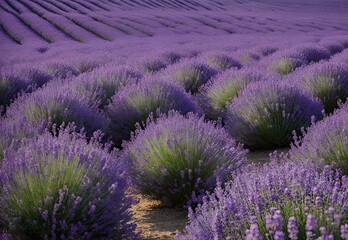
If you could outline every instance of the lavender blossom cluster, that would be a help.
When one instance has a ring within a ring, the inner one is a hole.
[[[311,162],[302,163],[280,160],[275,157],[271,162],[263,165],[249,165],[237,174],[234,174],[234,178],[224,186],[216,188],[214,193],[205,197],[202,204],[195,209],[189,211],[189,222],[183,233],[178,234],[178,239],[274,239],[322,239],[347,239],[348,201],[348,177],[341,175],[340,171],[336,171],[327,166],[319,173],[317,165]]]

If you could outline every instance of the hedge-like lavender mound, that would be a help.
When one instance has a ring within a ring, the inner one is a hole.
[[[306,88],[313,93],[313,95],[321,100],[325,108],[326,113],[332,113],[337,106],[337,101],[344,101],[348,96],[348,67],[340,64],[326,63],[314,65],[304,70],[304,73],[301,73],[300,82],[303,87]]]
[[[270,63],[269,68],[270,69],[280,74],[285,75],[286,75],[292,72],[297,68],[301,67],[301,66],[305,65],[305,61],[302,60],[297,58],[284,57],[282,58],[276,59]]]
[[[79,74],[78,70],[74,67],[70,65],[61,63],[50,63],[45,67],[46,73],[50,75],[51,76],[60,78],[64,79],[70,76],[75,76]]]
[[[174,65],[168,67],[163,73],[164,78],[171,80],[179,84],[184,87],[187,92],[194,93],[198,92],[199,87],[204,84],[208,82],[211,78],[217,74],[217,71],[213,68],[207,65],[196,60],[193,61],[189,59],[190,60],[184,60]]]
[[[254,69],[246,69],[237,71],[233,70],[229,70],[222,74],[217,76],[214,80],[203,86],[200,92],[197,97],[199,103],[203,108],[205,113],[208,118],[216,120],[217,119],[224,116],[226,109],[233,99],[238,96],[239,92],[246,87],[249,83],[258,81],[265,80],[272,78],[272,76],[262,71]]]
[[[346,104],[332,115],[328,117],[309,128],[303,139],[301,139],[295,143],[291,150],[291,155],[293,159],[306,160],[304,159],[323,160],[327,164],[332,164],[342,170],[344,174],[348,175],[348,104]]]
[[[310,45],[299,45],[294,47],[293,47],[277,53],[269,58],[267,62],[270,62],[267,64],[269,69],[278,72],[279,74],[286,75],[292,72],[299,67],[304,66],[312,62],[317,62],[321,60],[330,58],[330,52],[324,48]]]
[[[72,87],[74,88],[83,95],[89,96],[88,102],[92,104],[99,100],[98,108],[103,108],[107,105],[109,100],[114,94],[127,85],[137,83],[140,78],[141,78],[141,74],[137,72],[126,66],[116,67],[113,65],[109,65],[111,66],[102,67],[95,70],[87,74],[82,74],[72,83]]]
[[[14,102],[9,107],[4,118],[0,120],[0,160],[3,152],[13,139],[18,139],[35,137],[43,132],[46,128],[50,128],[54,124],[60,127],[63,123],[67,124],[73,122],[76,126],[77,131],[84,129],[87,135],[91,136],[93,132],[99,129],[103,126],[105,119],[102,114],[94,107],[90,107],[86,99],[80,96],[75,92],[70,90],[68,86],[62,86],[62,82],[58,81],[29,95],[25,95],[19,98]]]
[[[193,114],[189,114],[185,117],[175,112],[170,112],[169,116],[165,116],[149,122],[144,130],[138,129],[135,136],[125,145],[125,158],[130,164],[131,176],[135,184],[142,193],[148,194],[162,200],[166,203],[172,205],[185,205],[192,195],[193,197],[192,202],[199,201],[202,194],[207,190],[212,190],[215,186],[217,181],[224,182],[245,162],[246,151],[232,139],[224,129],[217,126],[212,122],[206,122],[201,118]]]
[[[78,134],[70,134],[74,129],[67,129],[55,132],[54,136],[47,132],[35,140],[22,140],[19,147],[9,148],[6,152],[0,172],[1,191],[0,202],[0,224],[13,239],[136,239],[138,235],[134,233],[135,225],[128,223],[131,219],[129,209],[133,200],[125,194],[128,184],[124,166],[117,158],[114,152],[110,154],[103,150],[97,142],[98,134],[87,144],[86,139]]]
[[[204,199],[203,204],[193,211],[189,210],[189,224],[185,227],[186,235],[179,235],[179,239],[191,240],[204,239],[316,239],[320,236],[333,234],[333,238],[322,238],[326,239],[339,239],[343,235],[347,238],[348,204],[348,176],[343,176],[327,167],[319,174],[316,165],[309,162],[301,164],[297,162],[282,161],[278,162],[274,160],[262,166],[249,166],[240,173],[234,176],[234,180],[228,183],[224,188],[218,187],[213,194],[209,195]]]
[[[4,107],[10,103],[12,99],[14,99],[16,95],[17,94],[22,90],[23,90],[28,86],[25,81],[21,78],[9,72],[1,71],[0,74],[0,106]],[[2,113],[0,110],[0,114]]]
[[[158,110],[162,113],[166,113],[170,110],[176,110],[183,114],[190,112],[197,112],[198,109],[195,103],[189,94],[185,93],[181,88],[169,82],[156,79],[145,79],[139,83],[127,86],[112,97],[111,102],[107,107],[106,111],[108,118],[107,131],[112,137],[112,139],[117,146],[121,145],[123,140],[127,140],[131,137],[131,132],[136,129],[136,123],[144,123],[151,113],[156,114]]]
[[[225,71],[229,69],[234,68],[240,69],[242,66],[239,62],[230,56],[226,55],[228,54],[218,53],[211,53],[204,56],[205,60],[209,66],[219,69],[221,71]]]
[[[299,132],[302,127],[308,127],[311,123],[312,116],[319,120],[322,116],[321,112],[323,108],[322,104],[318,101],[314,100],[310,94],[284,82],[272,80],[267,82],[261,81],[249,84],[232,103],[228,108],[226,112],[225,123],[227,129],[234,138],[252,149],[261,148],[269,149],[288,146],[292,139],[292,131]]]
[[[90,107],[86,99],[80,96],[75,91],[71,91],[68,85],[63,85],[58,81],[29,95],[24,96],[16,100],[10,107],[6,113],[6,121],[13,121],[19,126],[23,123],[29,123],[33,125],[41,124],[50,122],[58,125],[59,126],[65,123],[69,123],[74,122],[78,130],[84,128],[88,135],[100,128],[102,125],[104,120],[101,114],[96,108]]]

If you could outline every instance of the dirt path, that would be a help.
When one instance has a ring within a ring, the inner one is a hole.
[[[154,240],[175,239],[176,233],[177,230],[182,231],[187,223],[187,211],[183,209],[177,208],[173,208],[167,207],[162,205],[160,201],[154,200],[147,197],[136,195],[140,198],[140,202],[132,208],[133,212],[135,213],[134,218],[138,225],[138,230],[141,230],[142,234],[142,238],[145,240]]]
[[[140,202],[132,208],[134,215],[134,220],[137,222],[138,228],[142,233],[142,238],[145,240],[170,240],[175,239],[176,233],[177,230],[182,231],[187,223],[187,211],[184,209],[167,207],[162,205],[160,201],[155,200],[139,195],[135,196],[140,199]],[[248,152],[248,159],[253,162],[258,162],[262,163],[267,162],[269,158],[269,154],[273,152],[273,150],[267,150],[269,151],[264,151]],[[279,152],[288,151],[288,149],[280,149]]]

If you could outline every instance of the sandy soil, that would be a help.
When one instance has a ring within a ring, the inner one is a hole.
[[[138,228],[142,233],[142,238],[148,240],[175,239],[177,229],[178,231],[183,230],[187,222],[187,210],[180,208],[173,208],[167,207],[162,205],[160,201],[154,200],[148,197],[137,195],[136,197],[140,198],[140,202],[132,208],[134,214],[134,220],[138,223]]]
[[[170,240],[175,239],[176,233],[177,230],[182,231],[187,223],[187,212],[185,209],[177,208],[173,208],[167,207],[161,204],[161,202],[141,195],[136,195],[136,197],[140,199],[140,202],[132,208],[134,215],[134,220],[137,222],[138,228],[142,233],[142,238],[145,240]],[[268,151],[264,151],[248,152],[248,159],[253,162],[267,162],[269,158],[269,154],[274,151],[272,150]],[[287,152],[289,149],[281,149],[277,152]]]

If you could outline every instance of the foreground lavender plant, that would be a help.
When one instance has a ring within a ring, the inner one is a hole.
[[[101,137],[100,133],[95,133],[88,145],[84,136],[80,134],[70,134],[75,131],[72,126],[59,131],[53,131],[54,135],[46,133],[36,139],[26,139],[6,150],[0,174],[1,189],[0,194],[0,224],[5,230],[7,235],[15,239],[133,239],[138,237],[134,231],[135,227],[131,222],[129,208],[134,201],[125,194],[128,184],[124,166],[117,157],[115,152],[108,153],[102,149],[98,142]]]
[[[323,160],[327,164],[332,164],[342,170],[344,174],[348,175],[348,104],[345,104],[332,115],[328,116],[323,120],[308,129],[303,139],[296,139],[295,143],[292,147],[290,152],[292,159],[302,160],[311,159]]]
[[[225,119],[226,127],[233,137],[240,141],[250,148],[271,148],[288,146],[292,139],[292,131],[299,132],[301,128],[309,126],[313,117],[320,120],[323,107],[321,103],[313,99],[310,94],[286,83],[279,81],[271,80],[266,82],[262,81],[249,84],[232,103],[227,110]]]
[[[224,182],[229,178],[233,176],[233,172],[241,166],[245,161],[245,150],[239,145],[226,133],[224,129],[218,127],[212,122],[206,122],[201,118],[193,114],[189,114],[185,117],[176,112],[170,112],[168,116],[164,116],[156,120],[152,120],[148,122],[145,130],[139,128],[135,135],[125,147],[125,154],[126,162],[130,162],[131,175],[134,182],[141,192],[148,194],[162,200],[166,203],[172,205],[185,205],[192,195],[192,203],[200,201],[200,197],[205,191],[214,188],[217,181]]]
[[[116,145],[120,146],[123,140],[129,139],[132,131],[136,130],[136,123],[144,123],[151,113],[156,114],[157,110],[163,113],[166,113],[170,110],[176,110],[183,114],[190,112],[197,112],[198,108],[190,95],[185,93],[181,88],[169,82],[156,79],[145,79],[137,85],[136,84],[130,85],[118,92],[112,99],[106,110],[108,118],[108,122],[107,129],[113,140]]]
[[[314,236],[334,235],[334,239],[340,239],[340,235],[345,234],[345,225],[348,220],[348,177],[341,175],[339,171],[335,171],[327,167],[320,173],[316,164],[312,162],[301,163],[274,159],[269,163],[262,165],[247,166],[238,174],[234,174],[234,179],[223,188],[218,187],[213,194],[209,195],[203,200],[203,204],[197,208],[189,211],[189,223],[185,229],[185,234],[178,234],[179,239],[259,239],[285,239],[286,235],[290,239],[310,239]]]

